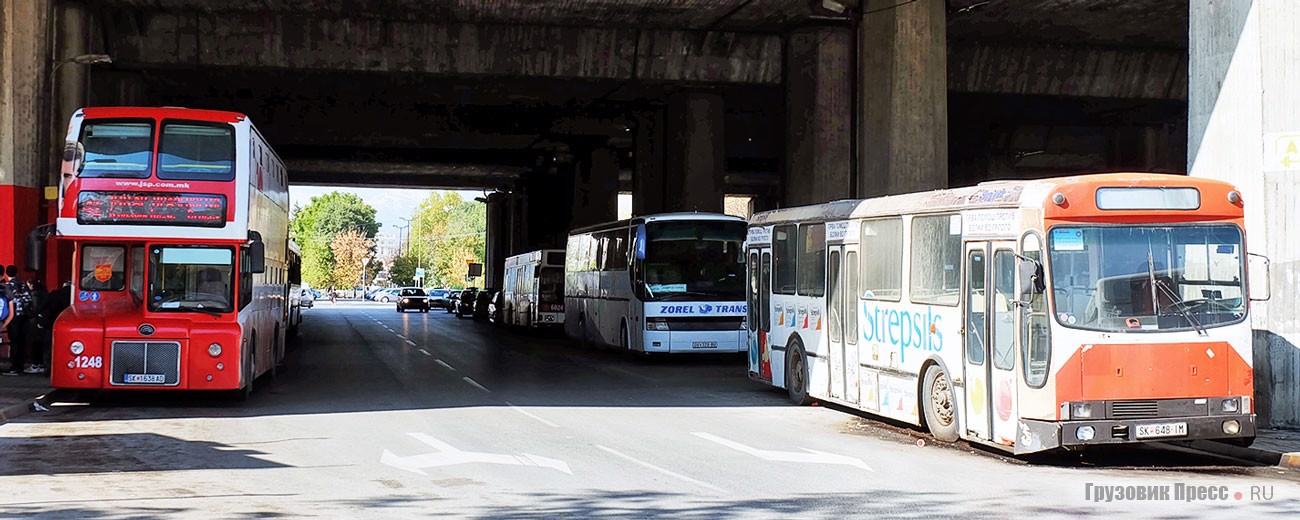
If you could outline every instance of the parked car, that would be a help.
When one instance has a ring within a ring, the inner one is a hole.
[[[496,300],[496,296],[500,291],[496,289],[483,289],[476,294],[474,306],[472,314],[473,319],[478,320],[489,319],[492,303]]]
[[[370,300],[375,300],[374,296],[378,293],[385,290],[385,288],[375,288],[367,291],[366,290],[365,299]]]
[[[411,287],[407,288],[400,288],[396,305],[397,312],[404,312],[413,308],[427,314],[429,308],[428,299],[425,292],[422,288]]]
[[[461,291],[456,308],[456,317],[461,318],[473,315],[476,297],[478,290],[477,288],[467,288]]]
[[[372,295],[371,299],[383,303],[387,303],[398,300],[402,288],[387,288],[376,292]]]
[[[426,292],[429,298],[429,304],[430,308],[445,308],[449,305],[450,297],[452,291],[448,289],[427,289]]]
[[[314,303],[315,297],[310,290],[302,290],[300,296],[300,308],[314,308]]]
[[[451,290],[450,295],[449,293],[446,309],[447,313],[454,314],[458,307],[461,290]]]

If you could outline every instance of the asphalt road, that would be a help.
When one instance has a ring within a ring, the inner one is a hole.
[[[309,311],[286,374],[260,380],[251,401],[236,404],[210,396],[163,394],[101,396],[88,404],[66,403],[0,427],[0,518],[65,517],[86,518],[467,517],[471,518],[666,517],[701,519],[791,516],[801,518],[1059,517],[1082,515],[1164,518],[1224,517],[1291,518],[1300,510],[1300,473],[1169,450],[1136,450],[1024,462],[960,445],[918,444],[919,434],[826,407],[790,407],[783,393],[746,380],[742,356],[647,359],[577,346],[561,338],[504,330],[441,313],[397,314],[389,304],[324,303]],[[1226,500],[1105,501],[1104,487],[1181,485],[1225,493]]]

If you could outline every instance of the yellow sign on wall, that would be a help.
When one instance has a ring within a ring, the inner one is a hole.
[[[1281,132],[1264,134],[1264,158],[1266,171],[1290,170],[1300,170],[1300,132]]]

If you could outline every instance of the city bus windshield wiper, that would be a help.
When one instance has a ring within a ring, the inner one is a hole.
[[[1205,329],[1187,308],[1183,299],[1176,294],[1163,280],[1157,279],[1156,286],[1164,292],[1172,300],[1169,306],[1176,309],[1189,323],[1197,332],[1199,336],[1204,336],[1208,335]]]

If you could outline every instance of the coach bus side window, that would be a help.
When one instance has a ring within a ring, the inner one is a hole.
[[[773,232],[773,264],[774,276],[772,294],[795,294],[796,280],[796,253],[798,244],[794,239],[795,225],[775,226]]]
[[[234,179],[235,141],[233,127],[227,124],[191,122],[186,123],[164,122],[159,143],[159,179],[227,181]],[[268,170],[265,174],[269,176],[275,173]]]
[[[122,291],[125,287],[126,278],[124,257],[125,251],[121,246],[86,246],[82,248],[80,280],[79,289],[89,291]]]
[[[1027,305],[1021,305],[1021,343],[1024,377],[1029,386],[1039,388],[1046,383],[1051,354],[1049,322],[1046,309],[1046,297],[1042,292],[1032,295]],[[1022,239],[1022,255],[1037,262],[1042,262],[1041,244],[1039,236],[1033,233],[1028,233]]]
[[[861,226],[861,249],[865,263],[862,268],[861,297],[867,299],[893,301],[897,302],[901,299],[902,244],[902,218],[885,219],[864,221]]]
[[[799,226],[799,255],[797,263],[798,283],[798,295],[813,296],[819,297],[825,295],[826,275],[826,259],[825,228],[824,224],[808,224]]]
[[[950,306],[955,306],[959,303],[961,278],[960,267],[962,256],[961,217],[955,213],[935,216],[913,217],[911,224],[911,270],[910,293],[912,302]]]

